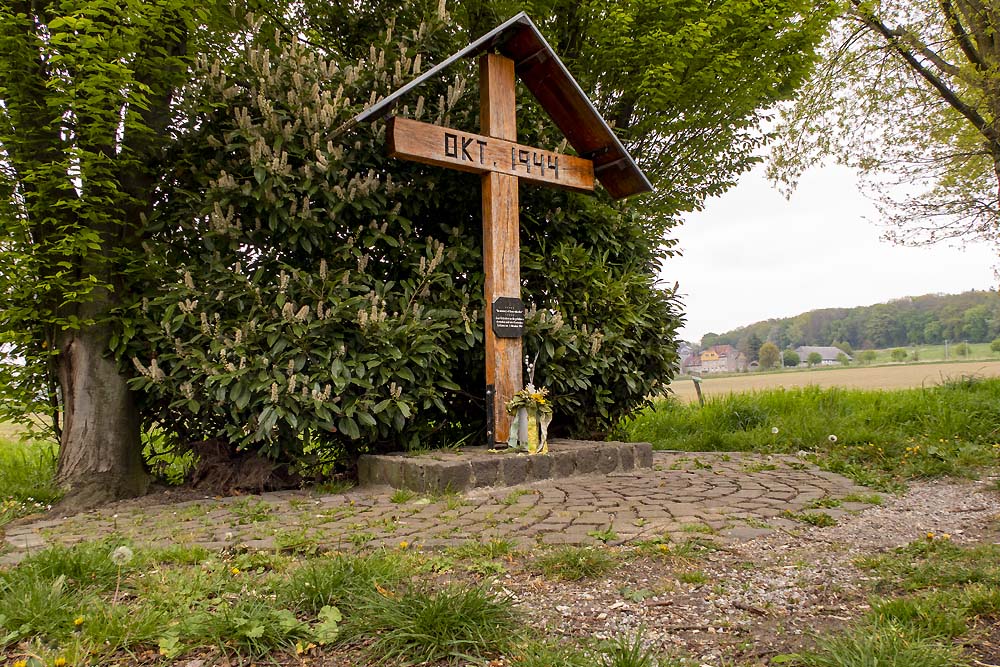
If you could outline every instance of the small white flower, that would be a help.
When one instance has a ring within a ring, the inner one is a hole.
[[[111,553],[110,558],[114,564],[120,567],[129,563],[132,559],[134,555],[133,551],[126,546],[119,546]]]
[[[771,432],[773,435],[777,435],[779,432],[779,428],[777,427],[772,427]]]
[[[828,435],[828,440],[832,443],[836,443],[838,439],[836,435],[832,434]]]

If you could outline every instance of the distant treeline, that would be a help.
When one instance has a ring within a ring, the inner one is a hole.
[[[937,344],[945,341],[988,342],[1000,336],[1000,296],[997,292],[972,290],[958,295],[936,294],[903,298],[870,306],[824,309],[807,312],[793,317],[763,321],[722,334],[708,333],[702,338],[701,345],[729,344],[752,353],[763,341],[771,341],[781,349],[807,345],[832,345],[846,342],[852,349],[876,349],[921,344]]]

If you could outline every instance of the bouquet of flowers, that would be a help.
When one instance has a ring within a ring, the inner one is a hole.
[[[511,449],[525,451],[529,454],[548,453],[547,438],[547,429],[552,419],[552,406],[547,397],[548,389],[544,387],[536,388],[530,382],[526,387],[515,393],[506,406],[507,412],[518,417],[515,423],[511,427],[508,445]]]

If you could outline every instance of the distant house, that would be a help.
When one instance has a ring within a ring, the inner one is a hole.
[[[731,372],[743,371],[747,368],[746,356],[730,345],[725,345],[714,345],[703,350],[700,355],[700,369],[702,373]]]
[[[798,355],[800,359],[800,365],[808,365],[808,358],[811,353],[818,353],[821,358],[820,365],[828,366],[841,364],[841,355],[845,356],[849,362],[853,358],[846,354],[839,348],[831,346],[799,346],[795,351]]]
[[[681,366],[681,372],[688,374],[697,374],[701,372],[701,361],[699,353],[689,352],[687,355],[682,357]]]
[[[678,369],[680,373],[690,373],[690,364],[692,359],[698,358],[698,354],[695,352],[695,348],[689,343],[685,341],[681,341],[677,347],[678,365]]]

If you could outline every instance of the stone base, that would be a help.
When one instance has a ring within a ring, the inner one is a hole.
[[[399,453],[361,456],[358,465],[359,484],[364,485],[383,485],[425,493],[457,492],[479,487],[502,487],[543,480],[587,474],[602,474],[652,467],[652,446],[648,443],[603,442],[557,439],[549,441],[549,454],[490,453],[487,447],[464,447],[458,450],[440,450],[418,455]]]

